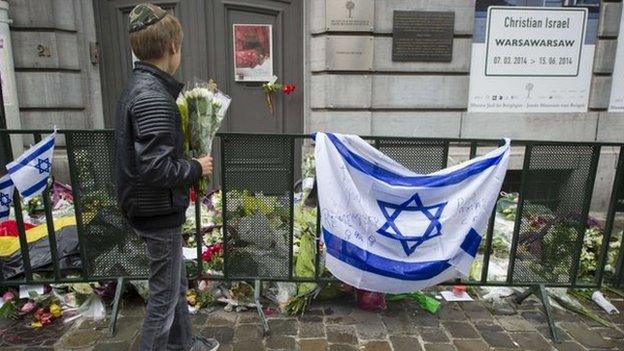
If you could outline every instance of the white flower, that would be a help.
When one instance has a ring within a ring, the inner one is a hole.
[[[187,98],[200,98],[205,99],[210,101],[214,99],[214,95],[209,89],[205,88],[194,88],[186,93]]]

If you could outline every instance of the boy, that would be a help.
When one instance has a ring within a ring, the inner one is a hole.
[[[140,350],[178,350],[213,351],[220,346],[215,340],[192,336],[192,329],[185,295],[187,287],[186,271],[182,256],[182,242],[181,227],[185,220],[185,213],[189,203],[189,187],[204,176],[212,173],[212,158],[208,156],[193,160],[186,160],[183,155],[183,135],[175,101],[184,85],[172,78],[180,63],[183,32],[178,19],[159,7],[149,4],[139,4],[130,13],[129,37],[133,52],[140,61],[136,63],[131,79],[126,85],[120,99],[117,110],[116,131],[118,199],[123,213],[139,236],[146,242],[150,264],[149,288],[150,292],[141,337]]]

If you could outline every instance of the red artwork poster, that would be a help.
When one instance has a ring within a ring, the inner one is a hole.
[[[252,81],[256,82],[269,81],[273,78],[273,60],[272,25],[247,24],[233,24],[234,54],[234,72],[236,81]]]

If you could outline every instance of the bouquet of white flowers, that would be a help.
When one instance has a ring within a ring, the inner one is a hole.
[[[211,81],[209,83],[195,84],[194,88],[185,91],[181,93],[177,100],[177,104],[179,109],[184,137],[184,149],[186,157],[196,158],[211,154],[212,141],[221,125],[230,102],[230,98],[216,89],[216,85]],[[209,179],[204,176],[197,185],[197,191],[198,195],[205,195],[209,185]]]

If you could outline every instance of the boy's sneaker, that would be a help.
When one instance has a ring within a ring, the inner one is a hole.
[[[202,337],[203,336],[194,336],[193,339],[193,346],[192,346],[190,351],[217,351],[220,345],[218,341],[214,339],[210,339]]]

